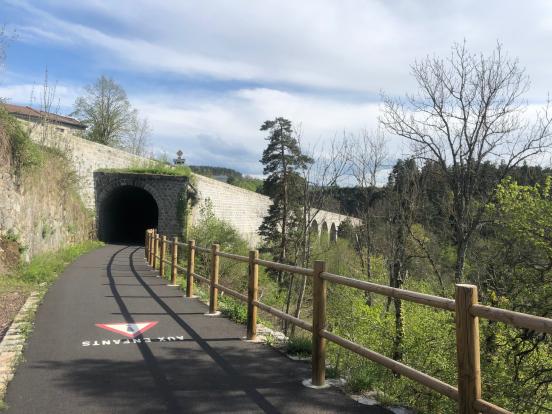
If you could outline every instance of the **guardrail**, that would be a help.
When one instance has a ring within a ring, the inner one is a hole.
[[[198,246],[191,240],[181,244],[176,237],[170,240],[151,229],[146,231],[145,252],[147,262],[164,276],[166,263],[171,265],[171,283],[176,284],[177,270],[186,271],[186,297],[192,297],[194,278],[206,283],[209,287],[209,313],[213,314],[217,311],[219,290],[247,304],[247,339],[252,340],[256,339],[257,310],[260,309],[312,333],[312,360],[311,385],[316,388],[325,386],[325,369],[326,341],[330,341],[423,385],[458,402],[458,412],[464,414],[487,413],[506,414],[511,412],[483,399],[481,393],[479,318],[502,322],[514,327],[552,334],[552,319],[482,305],[478,303],[477,286],[457,283],[454,299],[440,297],[363,281],[327,272],[325,261],[315,261],[312,269],[278,263],[261,259],[257,250],[250,251],[248,257],[221,251],[218,244],[213,244],[210,249]],[[455,313],[458,383],[456,387],[337,335],[327,330],[326,320],[327,282],[404,300]],[[258,301],[258,266],[313,277],[312,297],[313,309],[312,324]],[[248,277],[248,293],[245,295],[219,284],[219,261],[220,257],[249,264]],[[195,273],[195,252],[211,254],[210,278]],[[187,247],[187,270],[177,265],[177,246]],[[172,261],[166,261],[166,248],[172,245]]]

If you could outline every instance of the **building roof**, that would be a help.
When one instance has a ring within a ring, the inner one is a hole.
[[[38,119],[42,119],[46,116],[49,122],[67,125],[76,128],[85,130],[86,126],[79,121],[73,118],[43,111],[36,110],[28,106],[22,106],[4,103],[1,103],[0,106],[3,106],[9,114],[13,115],[20,118],[34,120]]]

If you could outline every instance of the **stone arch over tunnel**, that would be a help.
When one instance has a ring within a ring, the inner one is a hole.
[[[112,190],[99,207],[99,212],[101,219],[102,227],[101,232],[101,239],[106,242],[139,243],[143,241],[145,230],[149,228],[158,228],[159,208],[154,198],[149,192],[142,188],[129,185],[123,185]]]
[[[94,175],[96,218],[97,235],[100,240],[108,242],[133,243],[143,243],[146,228],[155,228],[159,233],[170,237],[174,236],[183,237],[185,232],[185,225],[188,212],[188,191],[189,181],[187,176],[175,176],[163,174],[139,173],[111,171],[96,171]],[[128,228],[131,220],[134,224],[132,231]]]

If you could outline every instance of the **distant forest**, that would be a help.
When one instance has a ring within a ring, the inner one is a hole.
[[[194,173],[208,177],[227,176],[226,182],[229,184],[255,192],[262,194],[263,180],[244,175],[237,171],[229,168],[206,166],[189,166]]]

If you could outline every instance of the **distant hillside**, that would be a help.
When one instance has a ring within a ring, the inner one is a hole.
[[[262,194],[263,180],[243,175],[239,172],[230,168],[206,166],[189,166],[194,173],[223,181],[229,184],[242,188]]]
[[[221,167],[203,166],[190,166],[191,170],[195,173],[209,177],[220,176],[233,177],[237,177],[241,178],[242,174],[235,170],[228,168]]]

